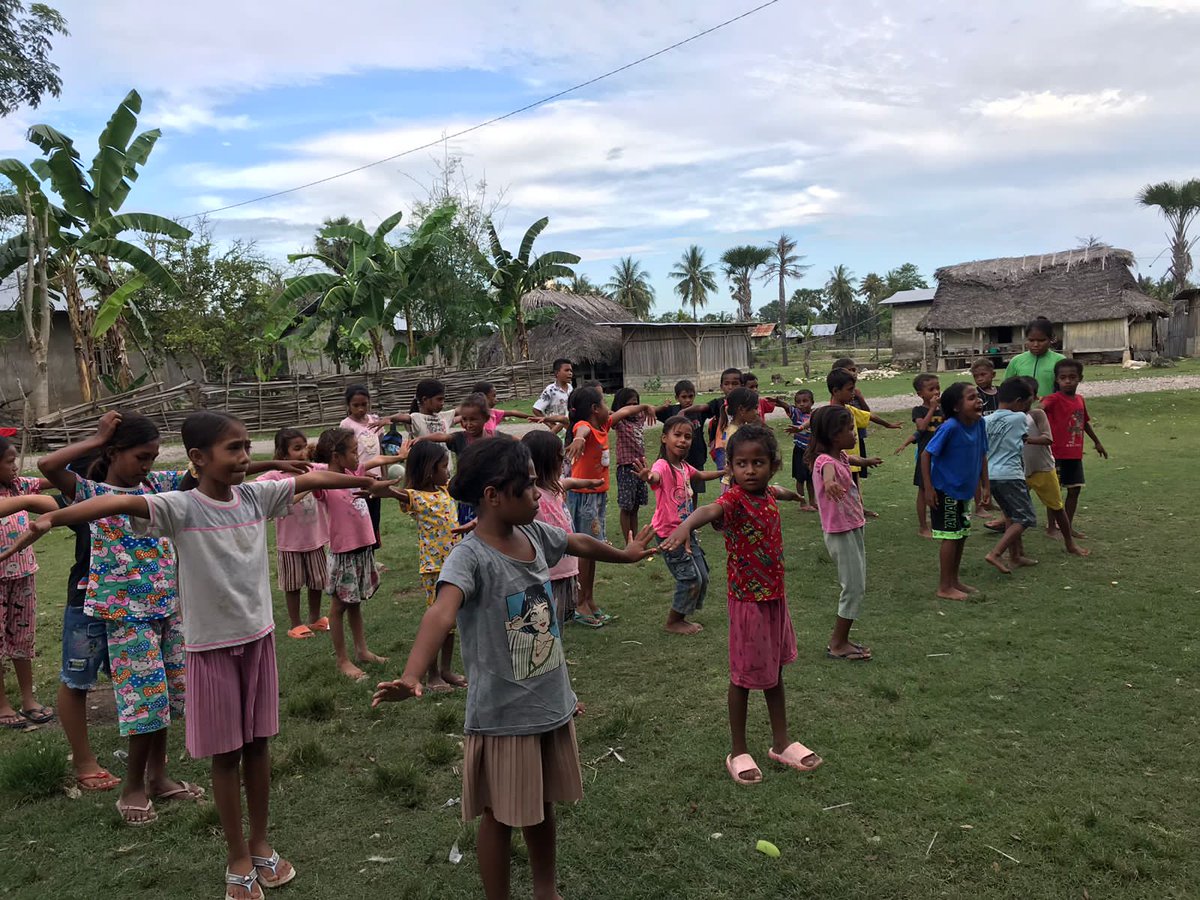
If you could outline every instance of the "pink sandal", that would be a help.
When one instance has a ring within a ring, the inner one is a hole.
[[[762,779],[761,771],[749,753],[733,757],[727,754],[726,763],[726,768],[733,780],[740,785],[751,785],[760,783]],[[742,773],[751,771],[758,771],[758,777],[745,777]]]
[[[814,752],[799,742],[793,742],[781,753],[776,753],[772,748],[768,752],[769,758],[775,762],[802,772],[809,772],[822,765],[823,759]],[[806,765],[804,760],[815,759],[815,762]]]

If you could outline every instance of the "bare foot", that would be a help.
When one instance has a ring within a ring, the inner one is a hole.
[[[378,664],[383,664],[388,662],[388,658],[379,656],[369,650],[365,650],[357,654],[359,663]]]
[[[357,681],[365,677],[366,673],[361,669],[348,660],[337,663],[338,671],[342,674]]]
[[[933,539],[932,530],[929,528],[919,528],[917,533],[919,537],[927,539]]]
[[[1019,556],[1011,560],[1012,565],[1020,567],[1030,567],[1038,565],[1039,561],[1035,559],[1025,556]]]
[[[936,594],[938,598],[956,601],[965,601],[969,595],[956,589],[953,588],[945,590],[939,589]]]
[[[1090,550],[1080,547],[1077,545],[1073,545],[1065,550],[1067,553],[1083,557],[1090,556]]]
[[[973,586],[965,584],[958,580],[955,584],[956,589],[969,595],[978,593],[979,589]]]
[[[806,504],[799,507],[800,511],[810,512],[814,512],[818,510],[817,506]]]
[[[1047,538],[1055,540],[1061,540],[1061,535],[1056,527],[1055,529],[1046,529],[1045,533]]]
[[[466,688],[468,685],[468,679],[449,670],[442,670],[440,674],[443,681],[452,686],[458,688]]]
[[[1011,570],[1004,564],[1001,558],[997,556],[993,552],[987,554],[984,560],[1004,574],[1011,574]]]
[[[436,674],[427,678],[426,685],[427,690],[434,693],[448,693],[453,691],[453,687],[444,680],[440,674]]]
[[[701,631],[703,627],[699,623],[689,622],[685,620],[681,620],[676,622],[669,622],[664,625],[664,630],[670,633],[688,635],[693,635]]]
[[[879,518],[879,513],[875,511],[864,509],[863,512],[864,516],[868,518]]]
[[[1076,539],[1086,539],[1086,535],[1083,533],[1073,528],[1072,529],[1072,537]]]

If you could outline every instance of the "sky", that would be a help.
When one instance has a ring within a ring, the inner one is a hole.
[[[504,4],[471,0],[416,5],[374,0],[268,0],[149,5],[139,0],[57,0],[71,31],[53,50],[64,80],[63,97],[0,120],[0,155],[32,160],[37,151],[22,138],[27,126],[44,121],[71,135],[87,159],[109,114],[130,88],[144,97],[140,126],[164,132],[126,207],[176,217],[192,215],[317,180],[432,142],[435,146],[314,187],[208,216],[217,238],[253,240],[273,259],[308,248],[323,218],[345,214],[370,226],[426,195],[443,159],[460,156],[468,182],[486,181],[506,244],[516,244],[530,222],[551,217],[536,250],[566,250],[582,256],[578,271],[603,284],[620,256],[633,255],[652,275],[658,313],[679,308],[668,272],[689,245],[698,244],[713,263],[728,247],[792,236],[812,269],[787,287],[820,287],[838,263],[860,276],[914,261],[924,274],[964,260],[1062,251],[1090,235],[1136,253],[1140,273],[1158,277],[1168,268],[1163,221],[1135,201],[1144,184],[1200,176],[1194,149],[1200,142],[1194,49],[1200,36],[1200,0],[1045,0],[978,3],[781,0],[732,25],[574,93],[451,141],[442,137],[524,106],[716,25],[763,0],[517,0]],[[710,310],[735,309],[724,279]],[[773,284],[755,287],[755,308],[776,296]]]

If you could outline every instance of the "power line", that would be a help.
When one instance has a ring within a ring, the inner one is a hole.
[[[294,187],[266,194],[224,206],[184,216],[180,220],[210,215],[293,193],[329,182],[436,146],[521,114],[621,73],[718,31],[776,4],[782,0],[768,0],[735,16],[640,58],[519,108],[434,140],[381,159]]]

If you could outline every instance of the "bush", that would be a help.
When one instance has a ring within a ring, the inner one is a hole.
[[[18,802],[31,802],[53,796],[61,791],[69,776],[67,753],[65,746],[57,745],[46,746],[39,743],[29,743],[0,757],[0,793],[8,795]]]

